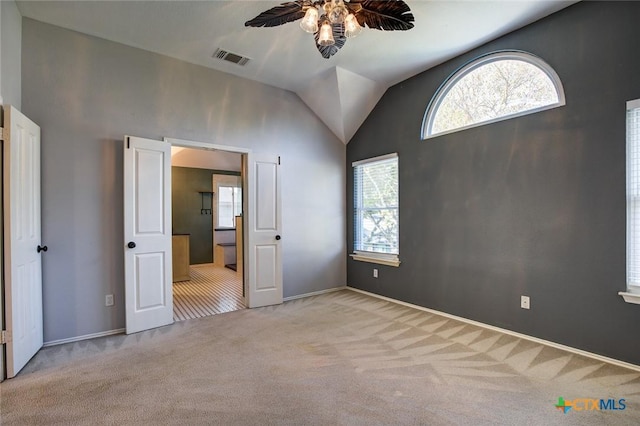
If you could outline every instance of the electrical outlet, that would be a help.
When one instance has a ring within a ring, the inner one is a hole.
[[[521,296],[521,308],[526,309],[530,309],[530,297],[528,296]]]
[[[378,278],[378,269],[373,269],[373,276],[374,278]]]
[[[113,294],[107,294],[105,297],[105,306],[113,306],[114,304],[114,298]]]

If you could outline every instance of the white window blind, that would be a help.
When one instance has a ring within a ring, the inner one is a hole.
[[[361,252],[380,253],[398,255],[399,251],[398,165],[397,153],[358,162],[353,164],[354,170],[354,251]]]
[[[627,102],[627,220],[627,286],[640,287],[640,100]]]

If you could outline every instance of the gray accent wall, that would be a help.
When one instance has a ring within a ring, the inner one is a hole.
[[[292,296],[345,285],[346,272],[346,202],[345,147],[297,96],[293,93],[156,54],[24,18],[22,25],[22,104],[24,112],[42,127],[43,241],[49,248],[43,266],[45,342],[124,328],[123,216],[122,141],[125,134],[155,139],[170,137],[245,148],[281,156],[284,297]],[[104,300],[107,293],[115,293],[115,307],[104,307]]]
[[[212,180],[214,174],[226,174],[240,176],[240,172],[233,172],[172,166],[172,233],[177,234],[189,234],[190,249],[189,254],[191,265],[209,263],[214,262],[213,237],[213,222],[215,207],[211,205],[214,200],[210,195],[206,194],[204,199],[205,207],[213,210],[208,214],[202,214],[203,199],[200,192],[212,192]]]
[[[347,147],[348,211],[353,212],[351,162],[392,152],[399,153],[400,223],[400,267],[396,268],[348,260],[348,285],[368,291],[639,365],[640,345],[637,332],[640,321],[640,306],[625,303],[617,293],[625,289],[625,102],[640,97],[640,2],[581,2],[407,80],[389,89]],[[421,141],[421,122],[430,99],[446,78],[465,63],[483,54],[503,49],[523,50],[539,56],[554,68],[564,84],[567,106]],[[348,248],[353,248],[353,219],[348,213]],[[520,295],[531,296],[531,310],[520,309]],[[372,278],[372,268],[379,268],[379,279]]]

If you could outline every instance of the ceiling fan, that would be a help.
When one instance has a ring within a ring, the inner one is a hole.
[[[245,23],[245,26],[258,27],[272,27],[281,25],[301,19],[300,27],[306,32],[314,34],[315,44],[322,56],[327,59],[336,54],[346,43],[346,39],[358,35],[364,26],[374,29],[389,31],[403,31],[413,28],[414,17],[408,5],[403,0],[298,0],[285,3],[267,10]]]

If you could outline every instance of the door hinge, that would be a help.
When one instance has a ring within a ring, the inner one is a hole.
[[[282,157],[278,156],[278,165],[281,165],[281,158]]]
[[[127,136],[127,149],[130,149],[130,137]]]
[[[4,128],[0,127],[0,140],[4,141],[5,137],[4,139]]]
[[[7,344],[10,340],[10,332],[9,334],[6,330],[2,330],[0,334],[0,344],[5,345],[3,344]]]

